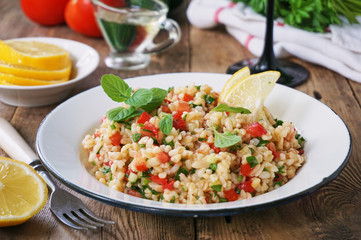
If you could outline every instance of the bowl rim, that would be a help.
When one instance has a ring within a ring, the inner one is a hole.
[[[92,47],[84,43],[73,40],[63,38],[47,37],[26,37],[22,38],[17,38],[7,39],[3,41],[10,40],[17,40],[34,41],[38,40],[39,41],[45,40],[44,43],[50,43],[59,46],[63,48],[63,47],[56,43],[51,42],[55,41],[67,43],[73,45],[81,45],[86,48],[90,51],[95,55],[95,63],[93,67],[88,69],[88,71],[83,76],[79,77],[80,76],[75,76],[75,78],[71,79],[68,81],[60,83],[47,85],[24,86],[16,85],[1,85],[0,83],[0,89],[12,90],[25,91],[30,90],[51,89],[55,88],[74,84],[90,75],[99,65],[100,61],[100,56],[98,52]],[[68,50],[67,49],[68,53],[69,51],[70,57],[72,57],[72,52]],[[71,63],[75,63],[74,61]]]

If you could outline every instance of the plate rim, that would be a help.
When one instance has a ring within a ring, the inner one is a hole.
[[[94,192],[89,191],[57,175],[55,170],[50,166],[44,158],[40,145],[40,130],[51,114],[65,103],[89,91],[94,91],[102,86],[96,86],[86,90],[68,99],[63,103],[62,103],[52,110],[42,121],[37,132],[35,146],[40,159],[45,168],[57,179],[66,186],[81,194],[91,198],[108,204],[114,206],[130,210],[155,214],[163,215],[188,217],[209,216],[230,216],[246,212],[271,208],[302,198],[311,194],[331,182],[340,174],[347,164],[351,156],[352,150],[352,137],[348,127],[343,119],[331,108],[324,103],[316,99],[314,99],[333,112],[341,121],[345,127],[349,140],[348,150],[345,158],[336,170],[332,172],[332,174],[324,178],[317,184],[298,193],[268,202],[254,204],[251,206],[242,206],[235,208],[219,208],[215,209],[203,208],[196,209],[174,208],[161,208],[145,206],[138,204],[130,204],[129,202],[115,201],[112,199]],[[124,79],[126,81],[138,78],[142,78],[152,76],[177,74],[224,75],[230,76],[229,74],[196,72],[178,72],[176,73],[165,73],[140,76]],[[312,97],[301,91],[282,85],[281,86],[298,92],[308,97]]]

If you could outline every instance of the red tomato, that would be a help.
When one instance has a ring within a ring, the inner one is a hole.
[[[178,119],[182,119],[182,116],[183,112],[181,111],[177,111],[172,115],[174,120]]]
[[[109,162],[104,162],[104,166],[105,165],[109,167],[111,167],[113,163],[113,161],[107,161]]]
[[[171,113],[171,111],[169,107],[167,106],[161,106],[161,111],[167,113]]]
[[[136,197],[142,198],[142,195],[138,192],[135,190],[130,190],[126,193],[128,194]]]
[[[143,112],[140,116],[138,120],[137,119],[137,123],[139,123],[143,124],[151,119],[152,116],[148,113],[147,112]]]
[[[126,5],[126,0],[102,0],[100,1],[107,5],[113,7],[122,7]]]
[[[151,175],[150,178],[150,180],[158,184],[162,185],[167,184],[167,180],[165,177],[164,179],[160,178],[157,176]]]
[[[187,102],[188,102],[194,99],[194,96],[188,95],[190,94],[185,93],[183,97],[183,100]]]
[[[280,158],[280,152],[276,151],[276,148],[274,143],[269,143],[265,146],[271,151],[272,151],[272,153],[275,159],[276,158]]]
[[[175,181],[173,180],[165,184],[163,184],[163,189],[166,190],[164,189],[173,190],[174,186],[173,186]]]
[[[248,176],[251,172],[252,170],[249,164],[250,163],[245,163],[247,164],[242,164],[241,167],[240,173],[244,176]]]
[[[211,149],[213,149],[215,153],[218,153],[222,150],[220,149],[221,148],[215,147],[213,143],[210,143],[209,145]]]
[[[101,135],[101,133],[97,131],[94,133],[94,137],[100,137]]]
[[[142,136],[156,137],[154,138],[158,139],[159,135],[158,130],[154,125],[148,122],[147,122],[143,125],[145,126],[141,128],[141,132]]]
[[[64,12],[66,4],[70,0],[21,0],[21,7],[26,16],[33,21],[39,24],[49,26],[61,24],[65,22],[64,16]]]
[[[305,152],[304,151],[303,149],[299,149],[297,150],[300,155],[301,155]]]
[[[161,163],[165,163],[170,161],[170,159],[169,155],[165,152],[160,152],[156,154],[156,156],[160,161]]]
[[[240,196],[236,193],[235,189],[229,189],[231,190],[224,191],[224,195],[227,200],[229,201],[233,201],[238,200],[238,196]]]
[[[94,11],[92,4],[90,0],[70,0],[67,4],[65,10],[65,20],[68,26],[73,30],[84,35],[92,37],[101,37],[102,34],[96,22]]]
[[[238,189],[241,190],[243,189],[246,193],[247,192],[251,193],[255,191],[255,190],[252,186],[252,179],[249,180],[243,183],[241,183],[238,185],[237,186]]]
[[[185,131],[187,130],[186,123],[184,119],[174,119],[173,122],[173,126],[176,130],[177,129]]]
[[[148,166],[147,168],[145,160],[140,152],[136,152],[134,156],[134,164],[135,168],[139,171],[146,171],[148,170]]]
[[[183,113],[184,111],[189,112],[190,110],[189,104],[187,102],[179,101],[177,106],[176,107],[176,111],[181,112]]]
[[[255,122],[251,124],[246,126],[245,127],[246,132],[250,134],[253,137],[260,137],[268,132],[266,130],[260,123],[256,122]]]
[[[120,132],[116,132],[116,133],[109,137],[109,138],[114,146],[119,146],[122,138]]]

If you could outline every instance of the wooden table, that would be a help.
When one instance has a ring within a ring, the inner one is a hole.
[[[322,67],[298,60],[294,60],[311,71],[307,82],[296,89],[318,99],[333,109],[346,123],[353,137],[353,151],[348,165],[334,181],[311,195],[284,205],[266,210],[234,216],[231,223],[226,223],[224,217],[200,218],[189,218],[162,216],[130,211],[110,206],[75,193],[90,209],[103,218],[114,220],[117,224],[94,231],[76,231],[60,223],[50,212],[49,203],[34,217],[22,225],[0,229],[0,239],[196,239],[361,239],[361,139],[359,133],[361,125],[361,85]],[[103,39],[88,38],[72,31],[65,25],[50,27],[43,27],[31,22],[23,15],[18,1],[0,0],[0,39],[41,36],[67,38],[82,42],[95,48],[100,53],[101,63],[95,72],[84,81],[73,91],[73,95],[98,85],[101,75],[108,73],[117,74],[123,78],[169,72],[211,72],[224,73],[229,65],[244,58],[253,56],[221,27],[210,30],[200,30],[193,27],[188,23],[185,13],[187,2],[170,15],[180,24],[183,36],[181,42],[175,47],[163,53],[152,57],[152,62],[146,69],[135,71],[117,71],[106,68],[102,60],[108,53],[108,48]],[[14,126],[33,148],[37,131],[41,121],[56,105],[33,108],[14,107],[0,103],[0,116],[8,120]],[[0,155],[7,156],[4,152],[0,150]]]

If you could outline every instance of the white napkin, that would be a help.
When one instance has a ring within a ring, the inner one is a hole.
[[[313,33],[299,29],[283,24],[281,19],[276,19],[274,25],[274,51],[277,58],[283,58],[291,56],[297,57],[306,61],[321,65],[342,75],[345,77],[361,83],[361,25],[355,24],[348,24],[345,19],[342,26],[331,25],[328,33]],[[187,10],[187,16],[190,23],[196,27],[205,29],[214,27],[219,24],[225,25],[228,32],[250,51],[253,55],[260,56],[262,53],[264,44],[265,26],[265,17],[254,12],[250,7],[246,6],[242,3],[235,4],[228,0],[192,0]],[[361,24],[361,16],[357,19]]]

